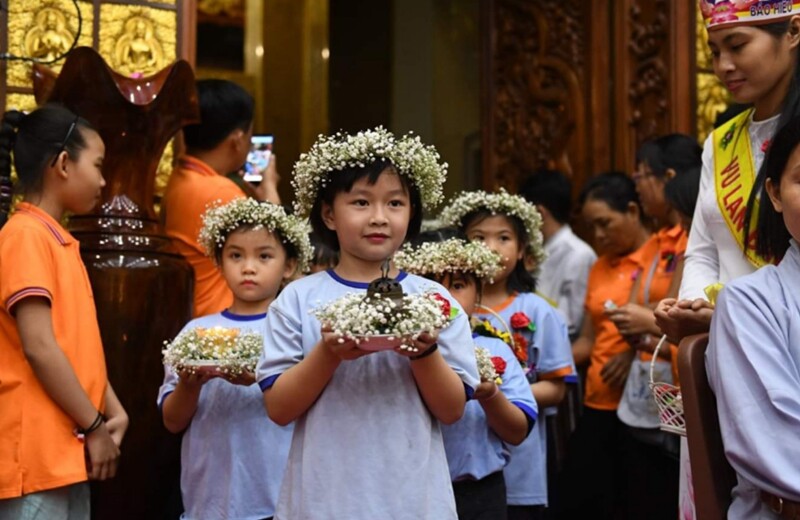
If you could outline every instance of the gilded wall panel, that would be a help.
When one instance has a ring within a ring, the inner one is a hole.
[[[71,46],[78,29],[78,16],[72,0],[16,0],[8,3],[8,52],[17,56],[28,56],[48,61],[67,52]],[[9,61],[8,67],[7,85],[17,87],[30,87],[32,66],[29,62]],[[91,2],[79,1],[82,18],[81,32],[78,45],[92,46],[93,7]],[[61,69],[64,59],[48,66],[57,71]]]
[[[697,68],[696,83],[697,109],[697,129],[698,139],[702,144],[713,128],[714,122],[717,116],[726,109],[730,101],[730,94],[713,72],[710,53],[707,42],[708,38],[701,14],[698,9],[696,20],[696,62]]]
[[[36,102],[33,94],[9,93],[6,98],[6,110],[12,110],[29,111],[36,108]]]

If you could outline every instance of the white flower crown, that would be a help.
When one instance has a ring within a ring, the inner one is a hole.
[[[458,227],[462,226],[462,219],[470,213],[480,210],[487,210],[494,214],[517,217],[523,224],[528,236],[528,252],[535,262],[538,269],[546,258],[543,235],[541,231],[542,219],[536,207],[521,196],[510,194],[501,188],[499,192],[489,193],[483,191],[463,192],[450,202],[440,213],[439,220],[446,225]]]
[[[390,161],[401,175],[406,176],[419,190],[424,208],[430,210],[436,207],[443,199],[442,189],[447,173],[448,163],[439,163],[440,156],[433,146],[424,145],[418,136],[408,134],[398,139],[389,131],[380,126],[374,129],[363,131],[353,135],[340,132],[330,136],[320,135],[317,141],[307,153],[302,154],[294,166],[292,185],[296,194],[294,205],[295,214],[302,218],[308,217],[319,193],[320,189],[324,187],[333,173],[349,167],[364,167],[369,163],[378,159],[385,159]]]
[[[309,237],[310,230],[307,223],[291,215],[287,214],[281,206],[267,202],[260,202],[250,198],[238,198],[222,206],[219,201],[202,215],[203,225],[199,234],[199,241],[208,256],[214,258],[216,249],[223,246],[228,236],[231,232],[244,225],[249,225],[257,229],[265,229],[271,233],[277,232],[284,243],[289,243],[294,246],[298,254],[298,262],[297,271],[302,273],[313,258],[313,250]]]
[[[414,249],[409,243],[394,255],[395,266],[412,274],[425,275],[442,275],[456,272],[473,273],[480,279],[485,279],[492,283],[494,277],[502,268],[502,259],[501,255],[493,251],[483,244],[478,242],[469,242],[456,238],[440,242],[427,242]]]

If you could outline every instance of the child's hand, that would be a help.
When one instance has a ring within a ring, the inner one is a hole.
[[[437,337],[427,332],[423,332],[418,336],[413,345],[416,349],[402,349],[399,347],[395,348],[395,352],[405,357],[411,357],[418,356],[431,348],[436,341]]]
[[[85,436],[86,448],[88,456],[87,465],[87,472],[90,480],[104,480],[115,477],[120,451],[118,446],[112,437],[106,424],[104,422],[100,427]]]
[[[474,399],[480,401],[495,396],[499,389],[494,381],[484,381],[479,384],[475,389],[473,396]]]
[[[205,383],[212,379],[220,376],[220,374],[205,372],[194,372],[188,369],[184,369],[179,372],[179,383],[183,385],[188,390],[199,391]]]
[[[322,336],[322,347],[326,349],[332,354],[342,360],[353,360],[369,354],[372,352],[359,349],[353,339],[343,338],[337,334],[323,329]]]
[[[112,439],[118,448],[120,447],[129,424],[129,417],[124,411],[114,416],[109,417],[106,421],[106,427]]]
[[[224,376],[227,381],[233,384],[238,385],[245,386],[249,386],[257,382],[253,373],[248,371],[243,371],[242,373],[236,376]]]

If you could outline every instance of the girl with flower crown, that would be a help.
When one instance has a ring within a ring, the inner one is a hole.
[[[502,256],[503,267],[491,283],[483,283],[482,306],[475,311],[475,315],[486,319],[500,330],[511,328],[516,358],[526,371],[531,390],[540,410],[557,405],[563,398],[566,389],[564,378],[574,373],[574,368],[566,324],[556,310],[542,298],[534,294],[536,280],[526,271],[525,256],[529,255],[537,265],[543,261],[543,239],[541,231],[541,218],[535,207],[524,199],[501,190],[497,193],[469,192],[457,196],[442,212],[439,218],[444,224],[458,227],[470,240],[482,242]],[[511,459],[504,471],[507,486],[508,516],[510,520],[540,518],[547,503],[546,459],[546,438],[545,421],[539,421],[533,433],[520,445],[511,449]]]
[[[520,445],[533,428],[539,412],[524,373],[508,345],[493,334],[473,332],[474,345],[486,349],[494,368],[488,377],[482,373],[480,385],[475,390],[474,399],[467,404],[463,418],[455,424],[443,427],[444,443],[460,520],[506,519],[506,487],[503,471],[509,460],[508,446]],[[406,247],[395,255],[395,265],[408,272],[419,274],[443,284],[463,308],[467,316],[472,316],[480,297],[482,282],[489,281],[501,268],[501,256],[479,243],[470,243],[454,237],[440,242],[426,242],[415,248]]]
[[[165,364],[165,377],[157,398],[166,428],[173,433],[183,432],[181,460],[181,487],[186,519],[213,518],[270,518],[274,515],[281,481],[288,454],[292,431],[290,426],[279,426],[265,417],[261,392],[252,373],[247,371],[232,377],[220,372],[199,372],[184,368],[178,371]],[[237,335],[251,331],[259,334],[267,350],[273,348],[265,328],[268,309],[283,285],[295,272],[304,268],[312,254],[306,225],[274,204],[241,198],[210,209],[203,215],[203,224],[198,241],[217,265],[234,296],[233,304],[223,312],[197,318],[188,323],[183,330]]]
[[[279,424],[296,423],[276,516],[281,519],[457,518],[442,437],[440,423],[451,424],[462,416],[466,402],[479,383],[468,320],[458,303],[437,283],[389,267],[387,285],[398,283],[405,294],[420,293],[431,287],[442,293],[457,314],[437,336],[427,331],[418,335],[413,348],[373,352],[360,349],[357,340],[331,332],[309,311],[351,293],[365,293],[371,281],[384,277],[386,263],[406,239],[419,233],[423,205],[429,208],[439,203],[447,170],[435,150],[411,136],[396,138],[382,127],[352,135],[340,134],[321,138],[296,162],[293,181],[296,195],[295,213],[302,217],[310,216],[312,226],[324,242],[340,253],[337,266],[290,283],[271,306],[266,329],[274,347],[264,350],[256,372],[269,416]]]
[[[774,133],[800,112],[800,52],[800,0],[764,0],[757,2],[734,2],[714,0],[698,0],[705,21],[714,72],[730,92],[734,102],[752,106],[713,131],[705,141],[702,158],[703,164],[698,198],[686,252],[684,272],[678,299],[665,299],[657,306],[656,315],[659,326],[675,342],[688,335],[708,331],[713,308],[709,300],[720,283],[724,284],[774,261],[759,254],[753,246],[765,171],[762,166]],[[688,471],[688,458],[684,456],[681,475],[681,514],[683,518],[694,518],[691,482]]]

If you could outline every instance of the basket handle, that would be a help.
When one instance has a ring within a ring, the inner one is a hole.
[[[489,307],[485,306],[481,304],[476,304],[476,308],[489,313],[496,317],[505,330],[509,337],[510,338],[512,351],[516,352],[516,343],[514,339],[512,331],[504,319],[495,311]]]
[[[654,350],[652,358],[650,364],[650,372],[649,376],[651,385],[655,384],[654,379],[654,369],[656,361],[658,357],[658,354],[662,346],[667,340],[667,336],[668,335],[664,334],[659,341],[656,346]]]

